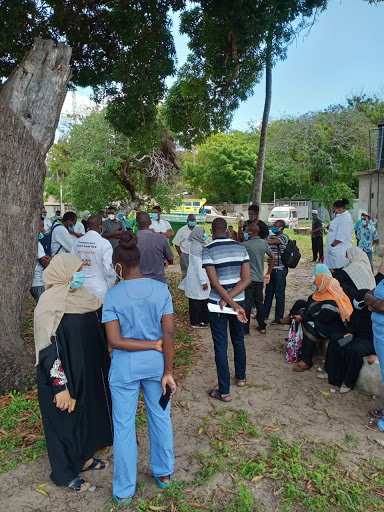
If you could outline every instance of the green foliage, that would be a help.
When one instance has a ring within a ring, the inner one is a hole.
[[[190,154],[185,154],[183,161],[183,178],[187,185],[198,193],[208,198],[209,202],[216,203],[224,201],[239,203],[250,201],[251,197],[254,179],[254,173],[257,161],[256,146],[257,137],[252,135],[240,132],[234,132],[230,134],[220,133],[212,136],[204,143],[196,147],[196,161],[194,165]]]

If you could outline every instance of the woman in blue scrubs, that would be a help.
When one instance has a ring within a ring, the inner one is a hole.
[[[136,487],[137,467],[137,447],[135,427],[135,421],[140,385],[142,389],[146,405],[150,443],[150,466],[154,477],[162,489],[171,484],[174,466],[173,437],[169,403],[164,411],[159,402],[160,397],[166,393],[166,386],[171,387],[171,398],[177,388],[173,377],[174,341],[174,328],[172,298],[166,284],[142,276],[139,269],[140,261],[140,252],[137,246],[137,235],[128,231],[123,233],[118,244],[113,253],[112,262],[116,273],[121,282],[106,293],[103,309],[103,318],[109,343],[113,350],[109,379],[113,408],[114,436],[114,463],[113,494],[117,503],[130,503]]]

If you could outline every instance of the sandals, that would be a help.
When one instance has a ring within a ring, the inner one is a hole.
[[[129,498],[122,499],[118,497],[114,494],[113,493],[113,497],[118,504],[130,504],[132,501],[132,497],[127,497]]]
[[[100,459],[93,458],[93,462],[86,468],[81,470],[81,472],[85,472],[91,470],[102,470],[109,466],[109,462],[108,461],[104,461]],[[100,464],[100,467],[96,467],[96,466]]]
[[[71,490],[78,492],[84,492],[90,489],[91,485],[89,482],[83,479],[78,476],[76,476],[73,480],[73,481],[69,483],[66,487]],[[82,488],[81,486],[84,484],[88,484],[88,485]]]
[[[376,411],[372,411],[369,413],[370,415],[380,419],[384,416],[384,414],[383,410],[374,410]]]
[[[172,481],[172,475],[170,475],[170,481],[166,483],[162,482],[159,477],[153,475],[160,488],[163,489],[167,488],[171,485]]]
[[[236,381],[237,388],[238,387],[246,387],[246,385],[247,385],[245,380],[239,380],[241,381]]]
[[[366,428],[375,432],[379,432],[383,434],[384,430],[379,424],[380,423],[374,423],[376,422],[372,419],[371,419],[368,424],[365,425]]]
[[[228,403],[232,401],[232,400],[229,395],[225,395],[223,396],[220,394],[219,389],[212,389],[208,390],[208,395],[212,398]]]
[[[311,367],[302,361],[299,364],[293,367],[293,371],[296,372],[303,372],[311,369]]]

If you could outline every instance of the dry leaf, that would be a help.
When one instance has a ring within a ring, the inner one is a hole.
[[[264,478],[264,475],[259,475],[257,476],[256,476],[251,479],[251,483],[258,481]]]
[[[168,507],[166,506],[156,506],[150,505],[147,507],[151,510],[158,511],[163,511],[168,509]]]
[[[190,402],[187,402],[186,407],[187,410],[190,410]]]
[[[275,432],[280,430],[282,428],[280,427],[279,427],[271,425],[266,424],[264,425],[263,426],[263,430],[270,430]]]
[[[218,487],[224,492],[227,493],[236,494],[235,492],[219,484],[218,483]]]
[[[204,427],[200,427],[198,431],[199,435],[200,434],[204,431]]]
[[[34,490],[42,494],[47,497],[49,497],[48,493],[42,489],[38,488],[37,488]]]
[[[210,507],[209,506],[200,504],[196,502],[191,502],[185,501],[185,503],[189,505],[191,507],[200,509],[204,509],[209,510]]]
[[[330,393],[325,392],[321,390],[318,390],[325,396],[331,396]]]

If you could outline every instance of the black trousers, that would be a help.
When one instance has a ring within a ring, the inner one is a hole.
[[[255,306],[257,311],[256,316],[257,321],[260,329],[265,329],[266,326],[265,321],[263,301],[263,282],[258,282],[252,281],[250,285],[246,288],[245,293],[245,308],[246,316],[248,320],[247,324],[244,324],[244,333],[249,333],[250,325],[250,316],[252,307]]]
[[[193,299],[189,298],[189,307],[190,321],[191,325],[197,325],[201,323],[205,324],[209,323],[208,312],[207,300],[203,300]]]
[[[318,236],[320,237],[316,237],[312,238],[312,244],[313,260],[320,260],[323,256],[323,236]]]

